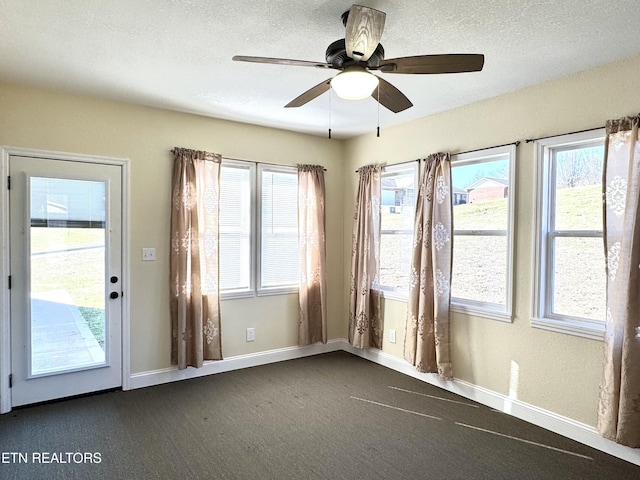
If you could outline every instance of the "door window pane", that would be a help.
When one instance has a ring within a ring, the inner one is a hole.
[[[80,369],[105,364],[106,321],[105,316],[105,217],[105,183],[99,182],[34,177],[30,179],[30,274],[29,279],[31,296],[30,345],[31,375],[40,375]]]

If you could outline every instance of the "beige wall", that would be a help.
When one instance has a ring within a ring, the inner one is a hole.
[[[512,390],[520,400],[591,425],[595,425],[598,387],[603,360],[602,342],[531,328],[530,323],[532,309],[534,201],[534,144],[521,143],[517,150],[515,275],[514,320],[512,324],[458,314],[453,315],[453,356],[455,377],[506,395]],[[640,73],[640,56],[591,70],[391,128],[383,128],[379,139],[370,134],[346,142],[346,172],[343,253],[348,262],[351,243],[351,213],[357,187],[357,176],[351,172],[359,166],[370,163],[398,163],[423,157],[439,151],[462,152],[547,135],[554,135],[601,126],[609,119],[638,113],[640,109],[640,89],[636,86]],[[384,338],[383,351],[401,357],[406,304],[387,299],[385,310],[385,336],[390,328],[397,328],[398,344],[392,345]],[[348,311],[348,292],[344,292],[345,318]],[[343,280],[348,279],[348,269]]]
[[[97,155],[129,158],[131,167],[131,371],[136,373],[170,366],[170,324],[168,306],[170,187],[172,168],[171,148],[177,146],[218,152],[227,157],[278,164],[312,163],[326,166],[329,334],[330,338],[345,337],[342,316],[342,168],[343,142],[294,133],[85,97],[47,92],[19,86],[0,84],[0,145]],[[297,345],[297,295],[276,296],[222,301],[221,308],[224,353],[225,357]],[[141,262],[141,247],[157,247],[157,262]],[[245,342],[245,328],[256,327],[256,341],[251,343]]]

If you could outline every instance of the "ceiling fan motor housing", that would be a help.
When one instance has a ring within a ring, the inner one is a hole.
[[[345,66],[351,64],[356,63],[353,59],[348,56],[346,52],[345,39],[339,39],[330,44],[327,49],[325,54],[326,62],[332,65],[334,68],[341,69]],[[380,61],[384,59],[384,49],[382,44],[378,44],[375,51],[366,62],[366,68],[378,68]]]

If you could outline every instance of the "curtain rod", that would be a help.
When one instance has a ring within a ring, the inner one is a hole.
[[[243,159],[239,159],[225,156],[222,156],[222,160],[227,160],[238,161],[242,162],[260,164],[278,166],[291,166],[293,165],[275,164],[263,162],[252,161]],[[172,150],[170,150],[171,153],[175,153],[173,148]],[[327,169],[323,167],[323,171],[327,171]]]
[[[582,133],[598,130],[599,130],[606,127],[603,126],[599,126],[601,127],[597,127],[581,130],[571,132],[560,134],[546,136],[530,139],[526,139],[524,142],[529,143],[540,140],[556,137],[556,136],[567,135]]]
[[[243,159],[239,159],[225,156],[222,156],[222,160],[228,160],[244,162],[251,163],[267,165],[291,167],[295,165],[293,165],[277,164],[264,162],[252,161]],[[327,169],[323,167],[323,171],[327,171]]]
[[[401,162],[397,164],[389,165],[388,166],[402,165],[400,164],[404,163],[408,163],[411,162],[411,160],[406,162]],[[416,159],[412,161],[418,162],[422,161],[420,160],[422,159]],[[358,173],[360,170],[360,168],[355,170],[355,173]]]
[[[471,153],[478,152],[491,149],[514,145],[517,147],[521,142],[519,141],[514,141],[516,142],[512,142],[504,144],[476,149],[462,152],[450,153],[453,155],[459,155]]]
[[[458,155],[477,152],[490,149],[502,147],[511,145],[515,145],[516,147],[522,142],[518,141],[508,143],[500,145],[499,145],[472,150],[463,152],[453,153],[451,154],[454,155]],[[413,161],[415,161],[420,162],[425,159],[417,159]],[[358,168],[355,172],[356,173],[360,172]]]

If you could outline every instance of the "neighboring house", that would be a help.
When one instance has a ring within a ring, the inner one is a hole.
[[[453,189],[453,205],[467,204],[468,202],[468,194],[466,190],[454,186]]]
[[[508,197],[508,181],[504,179],[485,177],[478,180],[467,187],[466,190],[468,194],[468,203],[473,203],[492,200],[502,199]]]
[[[407,205],[412,206],[415,200],[414,193],[414,189],[407,185],[405,186],[399,185],[395,178],[382,178],[381,185],[382,195],[381,202],[382,206],[388,206],[391,213],[401,212],[401,209],[395,209]]]

